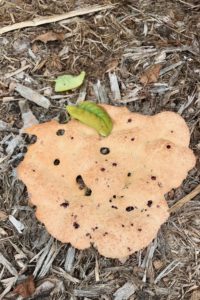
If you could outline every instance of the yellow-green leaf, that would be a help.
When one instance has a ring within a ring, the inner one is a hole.
[[[82,71],[78,76],[68,75],[63,75],[58,77],[55,81],[56,82],[55,87],[55,91],[57,92],[61,92],[71,90],[76,88],[82,85],[83,82],[85,77],[85,71]]]
[[[103,136],[107,136],[111,133],[113,125],[112,119],[110,117],[104,108],[97,104],[93,102],[87,101],[85,101],[76,106],[72,106],[68,105],[66,108],[71,117],[72,117],[89,126],[95,129],[99,134]]]

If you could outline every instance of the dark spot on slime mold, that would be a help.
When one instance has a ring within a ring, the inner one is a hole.
[[[73,225],[74,228],[77,229],[81,226],[76,222],[74,222]]]
[[[69,206],[69,202],[67,201],[64,202],[59,205],[63,207],[63,208],[67,208]]]
[[[59,159],[55,159],[54,162],[55,167],[56,166],[60,164],[60,160]]]
[[[59,129],[59,131],[58,129],[56,133],[57,135],[58,136],[63,136],[65,134],[65,130],[63,129]]]
[[[126,211],[129,212],[135,209],[134,208],[133,206],[128,206],[127,208],[126,206]]]
[[[106,147],[102,147],[101,149],[100,147],[100,152],[101,154],[106,155],[110,153],[110,149]]]
[[[154,201],[150,200],[147,202],[147,206],[150,207],[152,206],[153,202]]]

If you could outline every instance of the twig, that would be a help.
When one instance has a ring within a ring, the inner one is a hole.
[[[162,271],[161,272],[156,278],[154,282],[154,284],[156,284],[164,277],[174,270],[174,269],[181,263],[176,260],[173,261]]]
[[[25,65],[25,66],[20,68],[20,69],[13,71],[15,72],[7,73],[5,76],[6,80],[7,79],[18,74],[27,69],[31,67],[30,63],[29,65]]]
[[[184,4],[190,7],[192,8],[190,9],[193,9],[199,7],[200,5],[194,5],[185,1],[181,0],[178,0],[179,2]]]
[[[18,275],[18,273],[16,269],[12,266],[11,262],[10,262],[3,256],[4,255],[0,253],[0,264],[4,266],[5,266],[5,267],[13,276],[17,277]]]
[[[12,31],[18,29],[20,29],[28,27],[34,27],[45,24],[61,21],[65,19],[68,19],[77,16],[79,16],[104,10],[108,9],[113,8],[113,5],[102,5],[104,6],[95,5],[95,6],[83,8],[66,13],[58,15],[49,16],[41,17],[37,17],[32,20],[28,21],[21,22],[6,26],[0,29],[0,35],[4,33]]]
[[[191,200],[197,195],[200,193],[200,183],[196,188],[187,195],[173,205],[169,210],[170,213],[174,212],[179,209],[185,204]]]
[[[188,96],[187,102],[186,102],[179,108],[178,112],[181,116],[182,114],[186,108],[188,108],[194,100],[196,95],[195,92],[194,90],[191,96]]]
[[[173,64],[165,68],[161,69],[160,73],[160,77],[161,76],[170,71],[174,69],[183,64],[183,61],[179,61],[179,62]]]

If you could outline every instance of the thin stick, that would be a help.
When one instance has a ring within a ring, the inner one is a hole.
[[[180,200],[172,206],[169,210],[170,213],[174,212],[179,209],[185,204],[191,200],[197,195],[200,193],[200,183],[196,188],[187,195]]]
[[[59,15],[48,16],[42,17],[37,17],[32,20],[28,21],[21,22],[6,26],[0,29],[0,35],[4,33],[12,31],[18,29],[20,29],[28,27],[34,27],[45,24],[61,21],[65,19],[73,18],[74,17],[79,16],[104,10],[108,9],[113,8],[113,5],[105,5],[101,6],[97,5],[91,7],[83,8],[66,13]]]
[[[14,71],[10,73],[7,73],[4,77],[7,79],[20,73],[28,68],[32,67],[31,66],[30,64],[28,65],[26,65],[17,70]]]

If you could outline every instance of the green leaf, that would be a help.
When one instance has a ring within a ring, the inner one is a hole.
[[[107,136],[111,133],[113,125],[112,119],[111,118],[108,114],[104,108],[98,105],[93,102],[87,101],[85,101],[76,106],[72,106],[68,105],[66,108],[71,117],[72,117],[89,126],[95,129],[99,134],[103,136]]]
[[[76,88],[82,85],[83,82],[86,74],[85,71],[82,71],[78,76],[68,75],[63,75],[58,77],[55,81],[56,82],[55,87],[55,91],[57,92],[61,92],[71,90]]]

